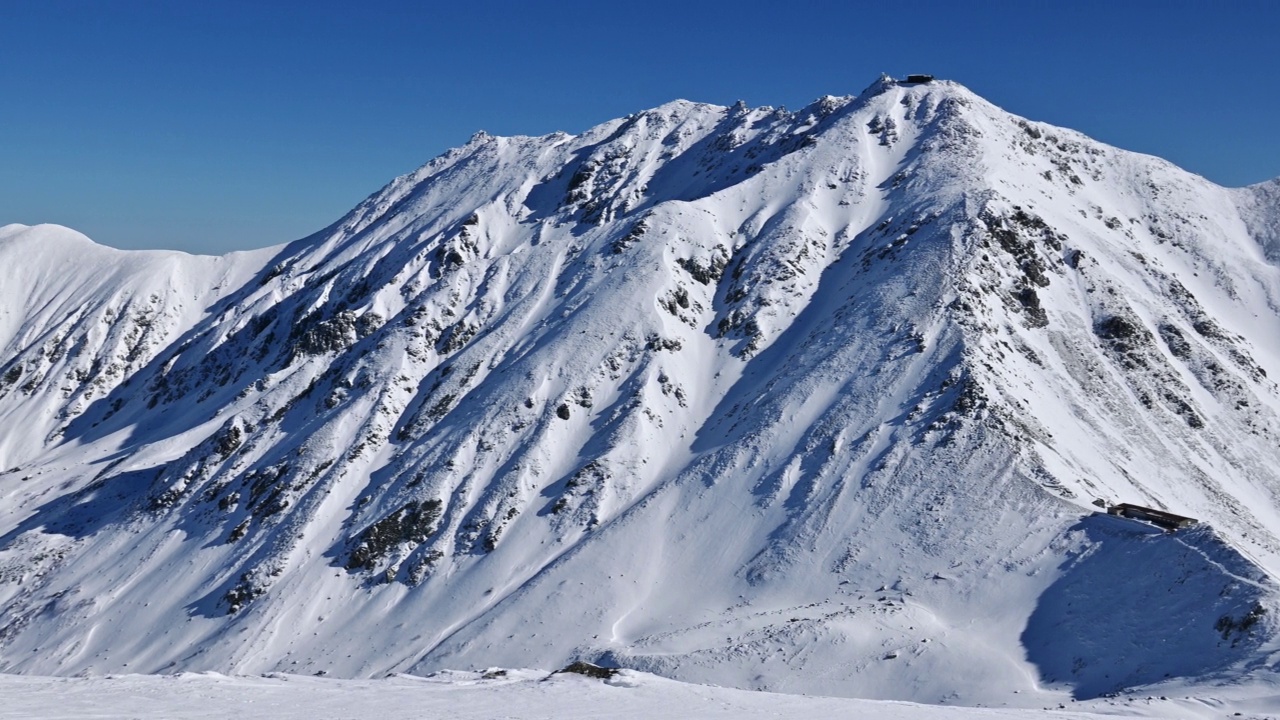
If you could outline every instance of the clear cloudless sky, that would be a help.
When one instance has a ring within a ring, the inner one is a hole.
[[[637,2],[247,0],[0,0],[0,224],[60,222],[110,246],[219,253],[282,243],[324,228],[377,188],[483,129],[496,135],[576,131],[677,98],[724,104],[801,106],[820,96],[856,94],[882,73],[924,72],[955,80],[1013,113],[1076,129],[1120,147],[1158,155],[1223,185],[1239,186],[1280,176],[1280,0],[1139,0],[876,2],[650,0]]]

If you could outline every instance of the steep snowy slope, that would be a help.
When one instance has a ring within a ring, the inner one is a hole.
[[[1048,684],[1088,696],[1171,677],[1209,678],[1270,664],[1280,563],[1279,422],[1280,296],[1274,184],[1229,191],[1155,160],[1009,115],[951,82],[908,85],[882,79],[858,97],[824,98],[798,112],[675,102],[574,135],[474,139],[387,186],[325,232],[285,247],[226,259],[111,253],[62,230],[6,228],[0,238],[6,276],[0,387],[4,475],[0,475],[0,670],[59,674],[114,670],[318,671],[351,676],[491,665],[556,667],[575,656],[738,687],[928,701],[991,702]],[[1091,516],[1095,500],[1159,505],[1212,525],[1169,536],[1129,520]]]
[[[0,347],[4,348],[4,373],[0,386],[16,386],[20,402],[6,402],[0,416],[6,430],[0,437],[0,468],[19,466],[59,443],[62,427],[96,400],[110,393],[176,340],[214,306],[247,281],[271,256],[272,250],[233,254],[222,258],[191,256],[174,252],[122,252],[97,245],[79,233],[52,224],[35,227],[10,225],[0,228]]]
[[[1264,248],[1268,258],[1274,262],[1280,259],[1280,177],[1274,180],[1234,191],[1236,195],[1235,199],[1248,230]]]

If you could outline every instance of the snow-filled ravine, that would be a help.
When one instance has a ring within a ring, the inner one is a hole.
[[[560,667],[577,660],[743,690],[966,705],[1039,707],[1026,697],[1102,702],[1141,687],[1271,687],[1280,615],[1280,265],[1280,182],[1225,189],[1164,162],[1005,112],[951,81],[909,84],[882,78],[858,96],[822,98],[798,111],[674,102],[572,135],[476,137],[384,187],[322,233],[283,246],[219,257],[110,250],[57,225],[0,227],[0,672],[27,675],[165,674],[140,685],[243,682],[274,698],[266,681],[167,679],[175,673],[327,675],[326,683],[497,667]],[[1102,511],[1118,502],[1153,507],[1200,520],[1176,533]],[[116,681],[66,681],[89,697]]]

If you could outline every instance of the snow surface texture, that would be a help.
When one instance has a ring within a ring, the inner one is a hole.
[[[0,671],[62,675],[125,672],[323,673],[352,678],[482,667],[559,667],[577,658],[737,688],[944,703],[996,704],[1052,690],[1084,699],[1157,682],[1230,680],[1275,664],[1280,558],[1280,390],[1280,184],[1226,190],[1165,163],[1006,113],[950,81],[908,86],[882,79],[857,97],[826,97],[799,111],[675,102],[571,136],[476,137],[378,192],[326,231],[286,246],[217,258],[109,251],[64,228],[5,226],[0,240]],[[1094,513],[1094,501],[1143,503],[1202,519],[1200,528],[1175,534]]]
[[[878,720],[1012,720],[1029,717],[1068,720],[1099,720],[1117,715],[1168,718],[1259,718],[1268,706],[1257,703],[1238,705],[1233,697],[1154,696],[1131,699],[1107,699],[1085,704],[1071,701],[1034,709],[979,708],[767,693],[685,684],[626,669],[608,680],[594,680],[575,675],[491,668],[482,672],[446,672],[427,677],[398,675],[383,679],[331,679],[273,673],[263,677],[230,677],[217,674],[120,675],[92,678],[55,678],[0,675],[0,717],[17,720],[119,717],[176,720],[267,717],[277,720],[342,718],[490,720],[628,718],[644,720],[871,718]],[[1226,708],[1243,707],[1245,712],[1226,713]]]
[[[0,717],[14,720],[115,717],[185,720],[224,718],[267,717],[277,720],[374,717],[389,720],[448,717],[457,720],[523,719],[634,718],[645,720],[749,719],[872,718],[888,720],[1012,720],[1025,717],[1094,720],[1120,713],[1146,717],[1221,717],[1223,705],[1215,699],[1170,698],[1104,702],[1093,712],[1036,709],[975,708],[777,694],[688,685],[628,670],[606,681],[536,671],[492,669],[482,673],[446,673],[427,678],[401,675],[379,680],[342,680],[273,674],[263,678],[188,673],[165,676],[126,675],[101,678],[57,678],[0,676],[0,690],[5,698]]]

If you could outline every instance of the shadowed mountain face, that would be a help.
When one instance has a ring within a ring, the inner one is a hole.
[[[1263,659],[1275,634],[1273,569],[1280,568],[1280,394],[1267,372],[1280,373],[1280,214],[1275,183],[1229,191],[1165,163],[1007,114],[949,81],[909,86],[881,80],[858,97],[824,98],[798,112],[675,102],[573,135],[503,138],[482,135],[388,185],[326,231],[286,246],[217,258],[109,251],[64,228],[5,226],[0,243],[0,671],[48,673],[193,670],[318,672],[357,676],[452,667],[558,666],[578,657],[730,686],[932,701],[990,702],[1045,681],[1089,696],[1168,677],[1208,678]],[[1097,502],[1140,502],[1203,520],[1193,536],[1153,534],[1128,519],[1085,519]],[[1147,644],[1123,636],[1122,609],[1137,601],[1167,621],[1143,626]]]

